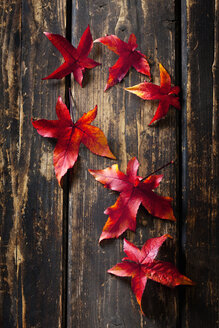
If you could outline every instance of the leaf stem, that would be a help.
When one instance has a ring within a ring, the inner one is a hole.
[[[148,175],[141,180],[141,182],[142,182],[152,175],[166,167],[170,165],[175,163],[176,160],[173,160],[168,163],[164,165],[158,169]]]
[[[71,88],[69,88],[69,96],[70,110],[70,114],[72,118],[73,124],[74,122],[74,109],[73,102],[73,98],[71,90]]]

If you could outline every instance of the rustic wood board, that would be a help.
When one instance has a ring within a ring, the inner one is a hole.
[[[62,1],[14,1],[1,1],[0,7],[2,32],[1,37],[1,51],[2,65],[0,82],[2,94],[1,109],[1,167],[2,171],[1,180],[1,214],[2,218],[1,227],[2,236],[1,245],[2,286],[1,291],[1,313],[0,326],[5,328],[18,327],[61,327],[62,315],[62,215],[62,191],[57,184],[52,163],[53,143],[39,136],[32,126],[30,117],[39,118],[56,118],[55,106],[58,95],[64,95],[64,82],[45,82],[40,79],[60,64],[59,56],[42,32],[46,30],[65,34],[65,6]]]
[[[187,167],[185,167],[186,182],[187,216],[185,224],[186,232],[185,254],[186,258],[186,271],[197,284],[197,288],[186,289],[185,308],[185,314],[182,327],[219,327],[218,314],[218,274],[219,270],[218,241],[217,235],[219,230],[218,221],[218,197],[219,193],[218,168],[219,141],[218,136],[219,131],[218,110],[219,57],[218,52],[219,46],[218,27],[218,1],[193,1],[187,0],[187,64],[184,69],[187,69],[186,93],[187,91],[186,103],[187,111],[184,116],[185,124],[187,128],[187,140],[186,144],[187,160]]]
[[[81,146],[80,157],[71,174],[69,201],[68,298],[67,318],[68,322],[67,327],[151,327],[175,327],[177,322],[178,305],[177,300],[177,290],[167,288],[149,281],[143,302],[146,318],[139,313],[139,307],[131,290],[130,281],[112,277],[105,271],[122,259],[122,239],[105,242],[100,246],[98,241],[103,225],[107,218],[103,213],[106,208],[115,202],[117,195],[105,189],[88,173],[88,169],[100,169],[112,165],[114,161],[95,156]],[[94,124],[100,127],[107,136],[112,150],[118,159],[120,169],[126,171],[127,161],[137,155],[141,165],[139,172],[143,177],[177,156],[177,115],[174,109],[170,111],[167,118],[156,126],[149,129],[148,125],[158,103],[146,102],[124,91],[123,87],[133,85],[146,79],[143,76],[132,69],[123,82],[104,93],[103,91],[108,77],[108,67],[115,63],[118,57],[102,45],[95,44],[91,56],[96,60],[102,62],[102,66],[96,68],[86,74],[83,90],[72,79],[72,87],[76,108],[77,118],[97,104],[98,108],[98,114]],[[159,74],[158,63],[162,62],[171,75],[174,83],[175,73],[175,26],[176,22],[174,1],[165,2],[157,1],[137,1],[133,4],[129,1],[99,1],[72,1],[72,42],[76,46],[84,30],[89,22],[94,39],[106,34],[115,34],[126,41],[131,33],[135,33],[140,50],[148,56],[152,70],[153,81],[159,85]],[[153,218],[141,208],[138,215],[136,234],[130,232],[126,234],[127,238],[140,246],[150,237],[159,236],[167,232],[173,235],[174,240],[166,243],[161,252],[161,258],[169,261],[176,262],[176,224]],[[164,180],[159,190],[161,194],[171,196],[176,199],[177,188],[176,183],[177,167],[170,167],[164,171]],[[177,217],[176,201],[173,208]]]
[[[100,327],[195,328],[218,327],[218,251],[216,235],[218,228],[218,129],[218,0],[213,1],[171,0],[167,2],[156,0],[120,0],[116,1],[100,0],[51,0],[13,0],[9,3],[4,0],[0,3],[1,50],[2,65],[0,75],[0,87],[2,92],[1,111],[1,177],[0,181],[1,247],[0,257],[1,275],[0,300],[0,326],[4,328],[19,327],[45,328],[68,327]],[[163,181],[158,191],[174,198],[173,207],[178,220],[176,224],[153,218],[141,207],[138,213],[136,234],[129,232],[124,236],[140,247],[146,239],[168,233],[174,237],[173,241],[167,241],[161,250],[159,258],[173,262],[187,275],[197,283],[196,287],[170,289],[149,281],[143,299],[143,306],[146,316],[142,316],[130,286],[130,281],[110,276],[106,271],[123,258],[122,239],[103,242],[100,247],[98,240],[107,216],[103,214],[105,208],[113,204],[118,195],[104,188],[89,175],[88,169],[100,169],[118,163],[121,170],[126,171],[127,161],[136,155],[141,165],[139,172],[143,177],[173,159],[179,159],[174,166],[165,168]],[[68,78],[64,81],[41,81],[41,78],[52,72],[64,59],[41,32],[48,31],[65,35],[76,45],[89,22],[94,39],[106,34],[116,34],[127,42],[130,33],[135,33],[140,50],[148,56],[152,72],[153,82],[159,84],[158,62],[161,62],[170,74],[174,83],[182,86],[182,114],[171,108],[166,118],[154,127],[147,127],[158,103],[146,102],[124,91],[123,87],[133,85],[146,79],[132,68],[122,83],[103,93],[108,76],[108,67],[115,63],[118,57],[101,44],[95,44],[90,56],[103,65],[85,73],[83,90],[73,79]],[[98,115],[93,124],[100,127],[107,136],[110,147],[118,161],[101,158],[90,153],[85,147],[81,146],[79,160],[64,180],[64,193],[58,185],[52,163],[52,159],[55,142],[39,136],[30,123],[31,117],[54,119],[57,97],[67,95],[70,84],[73,93],[76,119],[98,104]]]

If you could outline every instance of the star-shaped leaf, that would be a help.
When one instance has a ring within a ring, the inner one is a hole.
[[[180,107],[179,97],[176,97],[180,91],[180,88],[177,86],[171,87],[171,80],[170,76],[165,69],[161,64],[159,64],[160,74],[160,86],[148,82],[144,82],[134,86],[126,88],[124,89],[146,100],[159,100],[159,104],[157,109],[153,118],[149,124],[150,125],[156,121],[159,120],[167,115],[170,105],[178,109],[182,108]]]
[[[156,238],[152,238],[146,241],[141,250],[133,244],[125,239],[124,240],[124,251],[128,257],[123,258],[121,263],[116,264],[115,266],[108,270],[108,273],[121,277],[131,277],[131,286],[142,312],[142,305],[141,303],[144,290],[148,279],[150,279],[169,287],[174,287],[180,285],[195,285],[190,279],[183,275],[179,273],[177,269],[172,263],[160,261],[155,259],[159,250],[163,243],[168,237],[172,238],[170,235],[166,234]]]
[[[135,50],[137,47],[136,38],[134,34],[131,34],[127,43],[123,41],[114,35],[107,36],[96,39],[94,42],[100,42],[108,47],[108,49],[116,53],[119,57],[115,65],[109,68],[109,77],[106,85],[104,91],[113,86],[122,80],[125,76],[129,70],[132,65],[135,69],[139,72],[150,77],[150,68],[148,63],[146,59],[146,56],[139,51]]]
[[[127,168],[127,175],[117,169],[119,165],[115,164],[110,167],[103,170],[88,170],[95,178],[98,181],[104,185],[104,187],[119,192],[120,194],[115,204],[105,210],[105,214],[110,215],[104,227],[99,240],[100,242],[104,239],[117,238],[128,229],[135,231],[136,227],[136,217],[138,209],[141,203],[145,207],[150,214],[159,218],[171,220],[175,221],[175,219],[171,205],[172,198],[160,196],[153,191],[158,187],[164,175],[152,175],[142,181],[142,177],[138,176],[137,173],[139,165],[137,158],[133,157],[129,162]]]
[[[47,120],[43,119],[32,121],[33,126],[36,128],[38,133],[44,137],[57,138],[57,143],[54,152],[54,156],[53,160],[57,179],[58,179],[59,185],[63,176],[64,176],[68,169],[73,167],[78,157],[79,147],[81,142],[92,152],[98,155],[115,159],[115,156],[111,152],[107,143],[107,140],[102,130],[89,124],[96,118],[97,112],[97,106],[92,110],[84,114],[75,124],[72,120],[68,109],[62,101],[61,97],[59,97],[56,105],[56,111],[58,120]]]
[[[90,58],[88,58],[88,54],[89,54],[93,46],[93,42],[91,34],[89,24],[82,36],[77,49],[65,38],[59,34],[55,34],[44,32],[44,33],[51,42],[57,48],[64,58],[65,62],[61,66],[48,76],[42,79],[61,79],[71,73],[73,73],[75,79],[80,85],[82,87],[83,74],[86,68],[90,69],[102,64],[96,62]]]

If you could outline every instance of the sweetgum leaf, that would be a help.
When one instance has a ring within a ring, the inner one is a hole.
[[[135,50],[137,47],[136,38],[134,34],[131,34],[128,43],[121,40],[115,35],[106,36],[95,40],[94,42],[99,42],[107,46],[109,50],[115,52],[119,57],[115,65],[109,68],[109,77],[104,91],[113,86],[122,80],[128,72],[131,67],[133,67],[139,72],[150,77],[150,69],[147,59],[146,61],[146,56],[139,51]]]
[[[67,75],[73,73],[75,79],[80,85],[82,88],[83,73],[85,70],[85,68],[91,69],[101,64],[87,57],[88,56],[93,46],[93,42],[91,34],[89,24],[82,36],[77,49],[65,38],[61,35],[44,32],[44,33],[51,42],[57,48],[64,58],[65,62],[51,74],[42,80],[49,79],[61,79]]]
[[[155,259],[159,250],[163,243],[168,237],[172,238],[170,235],[166,234],[156,238],[152,238],[146,241],[141,250],[133,244],[125,239],[124,240],[124,251],[128,257],[123,258],[121,263],[117,264],[107,271],[107,272],[120,277],[131,277],[131,286],[143,314],[141,300],[142,302],[142,296],[148,279],[153,280],[169,287],[174,287],[180,285],[195,285],[190,279],[183,275],[179,273],[177,269],[172,263],[159,261]]]
[[[104,239],[117,238],[128,229],[135,231],[136,227],[136,217],[138,209],[141,203],[145,207],[150,214],[159,218],[175,221],[175,219],[171,205],[172,198],[160,196],[153,191],[158,187],[164,175],[152,175],[141,182],[142,178],[137,175],[139,164],[137,158],[133,157],[129,162],[127,168],[127,175],[117,169],[119,165],[115,164],[110,167],[103,170],[88,170],[94,176],[96,180],[103,184],[107,188],[119,192],[120,194],[115,204],[106,209],[104,213],[110,215],[104,227],[99,240],[100,242]]]
[[[58,120],[46,120],[44,119],[32,121],[34,128],[36,128],[38,133],[44,137],[57,138],[57,143],[54,152],[53,160],[57,179],[58,179],[59,185],[63,176],[64,176],[68,169],[73,167],[78,157],[79,147],[81,142],[92,152],[98,155],[115,159],[115,156],[111,152],[107,143],[107,140],[102,130],[89,124],[96,118],[97,112],[97,106],[92,110],[84,114],[75,124],[71,119],[68,109],[62,101],[61,97],[59,97],[56,105],[56,111]]]
[[[170,76],[161,64],[159,64],[160,74],[160,86],[148,82],[144,82],[134,86],[126,88],[124,89],[138,96],[143,99],[148,100],[159,100],[159,104],[157,109],[153,118],[149,124],[150,125],[155,122],[166,116],[169,110],[170,105],[178,109],[182,108],[180,107],[179,97],[176,97],[180,91],[180,88],[177,86],[171,87],[171,81]]]

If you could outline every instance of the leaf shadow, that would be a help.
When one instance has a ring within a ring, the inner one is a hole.
[[[115,242],[115,238],[110,238],[112,239],[106,239],[102,240],[99,244],[101,248],[105,247],[109,247],[113,245],[112,244]]]
[[[73,167],[68,170],[68,187],[70,191],[74,183],[76,183],[77,179],[80,179],[80,175],[77,174],[77,172],[80,172],[81,164],[81,159],[79,154],[77,160],[75,163]]]
[[[57,142],[57,139],[53,138],[45,138],[45,139],[51,146],[55,147]]]
[[[146,317],[152,320],[160,321],[160,323],[165,321],[170,317],[174,322],[174,308],[175,300],[178,294],[177,289],[169,288],[151,280],[148,280],[146,286],[142,299],[142,309]],[[171,321],[171,319],[168,320]]]
[[[83,88],[87,86],[89,83],[91,79],[91,71],[90,69],[86,69],[83,77],[83,81],[82,86]]]

